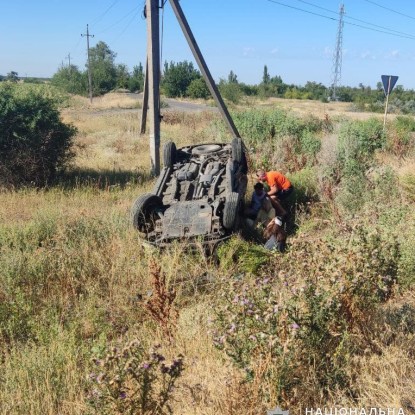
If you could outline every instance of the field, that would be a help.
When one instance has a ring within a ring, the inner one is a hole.
[[[164,414],[262,414],[278,405],[294,414],[304,414],[307,408],[379,408],[402,408],[405,414],[415,413],[415,206],[415,118],[389,115],[386,134],[382,132],[383,115],[352,112],[347,104],[289,100],[249,101],[230,109],[249,149],[251,167],[279,169],[290,177],[296,190],[290,204],[288,251],[284,255],[263,250],[260,244],[237,236],[219,248],[218,262],[204,256],[202,249],[189,252],[179,244],[160,252],[143,246],[129,219],[130,206],[138,195],[152,189],[154,180],[149,174],[148,135],[140,136],[138,102],[122,95],[110,94],[90,105],[84,98],[75,98],[61,111],[63,120],[78,127],[73,163],[57,184],[46,189],[26,188],[0,191],[0,414]],[[182,113],[171,108],[163,116],[161,144],[171,140],[182,144],[230,140],[217,113],[210,111]]]

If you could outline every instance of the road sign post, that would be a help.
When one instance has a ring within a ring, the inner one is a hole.
[[[394,87],[395,86],[398,79],[398,76],[386,75],[382,75],[381,77],[383,85],[385,96],[386,94],[386,98],[385,111],[384,116],[383,131],[385,131],[386,125],[386,120],[388,109],[389,96]]]

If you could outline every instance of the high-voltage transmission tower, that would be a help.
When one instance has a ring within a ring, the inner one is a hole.
[[[340,4],[339,21],[338,29],[337,33],[336,46],[333,58],[333,70],[331,90],[331,100],[336,101],[338,100],[337,93],[337,88],[339,85],[341,77],[342,57],[343,32],[344,22],[343,18],[344,16],[344,4]]]

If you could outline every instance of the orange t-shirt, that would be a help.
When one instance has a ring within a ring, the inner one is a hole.
[[[270,172],[266,172],[266,180],[267,184],[271,187],[276,186],[278,191],[279,190],[287,190],[290,186],[291,188],[291,183],[285,176],[280,173],[276,171],[268,171]]]

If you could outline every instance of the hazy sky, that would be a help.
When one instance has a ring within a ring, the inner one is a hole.
[[[238,80],[247,83],[260,83],[265,63],[271,76],[280,75],[286,83],[305,84],[308,80],[330,85],[332,79],[333,55],[338,27],[339,0],[180,0],[181,5],[207,63],[216,81],[227,76],[232,69],[237,75]],[[145,63],[146,43],[146,22],[142,16],[144,0],[0,0],[0,74],[16,71],[21,76],[49,77],[54,74],[62,63],[67,65],[69,53],[72,63],[84,70],[86,59],[86,39],[81,37],[89,23],[90,33],[96,35],[91,40],[91,46],[102,40],[117,54],[116,63],[124,63],[131,69],[140,62]],[[343,59],[341,84],[355,86],[360,83],[375,86],[382,74],[399,76],[398,84],[415,89],[415,0],[344,0],[345,22],[343,33]],[[164,11],[162,59],[170,61],[194,60],[167,0]]]

